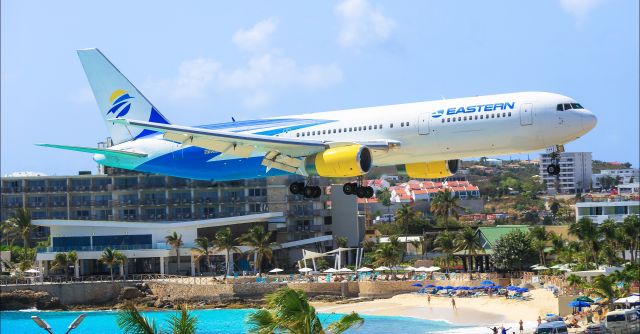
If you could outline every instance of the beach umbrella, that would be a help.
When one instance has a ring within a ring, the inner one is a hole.
[[[401,271],[405,270],[405,268],[400,266],[394,266],[389,269],[391,270]]]
[[[413,284],[412,285],[412,286],[417,287],[422,287],[423,285],[419,283],[415,283]]]
[[[370,272],[374,270],[372,269],[367,267],[363,267],[356,270],[358,272]]]
[[[437,271],[441,270],[441,268],[437,266],[430,266],[432,267],[428,267],[433,271]]]
[[[454,287],[450,285],[446,285],[448,286],[444,286],[444,289],[454,289]]]
[[[518,287],[510,285],[511,286],[507,286],[506,289],[511,291],[512,290],[517,290],[518,288]]]
[[[376,271],[383,271],[390,270],[390,268],[385,266],[380,266],[380,267],[373,269]]]
[[[270,269],[269,273],[278,273],[284,271],[284,270],[279,268],[275,268],[271,270]]]
[[[340,269],[337,271],[340,273],[349,273],[354,272],[350,269],[345,267]]]
[[[541,270],[547,270],[550,268],[543,266],[538,266],[534,268],[531,268],[536,271]]]
[[[339,271],[334,268],[330,268],[322,272],[327,273],[335,273]]]
[[[429,288],[433,288],[436,286],[433,284],[428,284],[426,285],[425,286],[425,287]]]
[[[564,268],[564,266],[559,264],[555,265],[549,268],[552,269],[560,269]]]
[[[582,301],[573,301],[568,304],[567,305],[571,307],[575,307],[579,308],[586,307],[590,307],[590,303]]]
[[[29,269],[24,272],[26,273],[39,273],[39,270],[35,269]]]
[[[300,267],[299,272],[309,272],[313,271],[313,269],[306,267],[302,268],[301,269]]]
[[[573,300],[575,301],[579,301],[591,303],[595,303],[593,302],[595,301],[590,298],[586,296],[581,296]]]
[[[485,280],[480,283],[482,285],[495,285],[495,283],[489,280]]]
[[[640,301],[640,295],[636,294],[632,294],[632,295],[627,297],[618,299],[614,301],[614,303],[621,304],[625,304],[627,303],[632,304],[639,303]]]
[[[422,266],[417,268],[416,267],[415,271],[420,272],[426,272],[430,270],[426,267]]]
[[[442,290],[443,288],[443,286],[436,286],[435,289],[438,290]]]
[[[411,266],[407,266],[409,267],[404,268],[404,270],[409,271],[416,271],[416,268]]]

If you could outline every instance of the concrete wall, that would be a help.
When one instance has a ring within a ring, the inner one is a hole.
[[[48,292],[52,296],[59,298],[61,303],[66,305],[99,304],[107,303],[116,299],[123,287],[134,286],[136,282],[87,282],[85,283],[76,283],[32,285],[0,286],[0,292],[8,292],[18,290],[28,290]]]
[[[358,222],[357,212],[357,197],[354,195],[345,195],[342,190],[342,185],[332,185],[330,198],[332,203],[331,213],[332,217],[332,231],[334,237],[343,236],[348,238],[348,247],[359,247],[360,243],[364,236],[364,225]]]

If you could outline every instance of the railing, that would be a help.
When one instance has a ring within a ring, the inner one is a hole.
[[[165,244],[162,243],[158,244],[143,244],[121,245],[105,245],[83,246],[55,246],[43,248],[38,248],[37,251],[39,253],[52,253],[74,251],[102,251],[106,248],[110,248],[118,250],[133,250],[156,249],[170,249],[170,247]]]

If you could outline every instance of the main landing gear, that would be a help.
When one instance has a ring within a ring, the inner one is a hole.
[[[343,191],[345,195],[355,195],[359,198],[370,198],[374,196],[374,191],[372,187],[368,186],[361,186],[359,183],[361,182],[351,182],[343,184]]]
[[[292,194],[297,195],[302,195],[306,198],[319,198],[322,193],[320,186],[313,186],[307,185],[303,182],[295,182],[289,185],[289,189]]]

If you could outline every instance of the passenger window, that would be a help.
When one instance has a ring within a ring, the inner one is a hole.
[[[346,133],[347,132],[347,128],[344,128],[344,132]]]
[[[356,131],[361,131],[362,129],[362,127],[358,127],[358,130]]]
[[[511,112],[508,112],[508,116],[511,117],[512,113],[511,115]]]
[[[506,113],[503,112],[502,115],[502,117],[506,117]]]
[[[463,120],[466,121],[467,119],[466,115],[465,117],[464,115]]]
[[[500,113],[497,113],[497,116],[495,117],[500,118]]]
[[[377,129],[379,127],[376,125],[374,125],[374,129]]]
[[[478,120],[478,115],[475,115],[475,120]]]
[[[409,126],[409,122],[406,122],[406,126]]]
[[[447,122],[451,122],[451,119],[449,118],[447,118]]]
[[[335,134],[336,133],[336,129],[333,129],[333,133]]]
[[[444,117],[442,120],[442,123],[446,122],[445,121]]]
[[[322,133],[323,135],[326,134],[326,130],[322,130]]]
[[[372,130],[372,126],[370,124],[369,126],[369,130]]]
[[[491,114],[491,118],[495,118],[495,114]]]
[[[480,115],[480,119],[483,119],[483,115]]]
[[[571,104],[569,103],[565,103],[564,105],[564,109],[565,111],[568,110],[572,109],[571,106]]]
[[[462,117],[458,117],[458,121],[461,121],[462,119]]]
[[[393,123],[390,123],[390,128],[393,128]]]
[[[401,122],[401,127],[404,127],[404,122]]]
[[[302,134],[302,137],[306,136],[305,135],[304,131]]]
[[[382,129],[383,127],[383,126],[381,123],[379,126],[379,129]]]
[[[352,129],[350,126],[349,131],[350,132],[352,132],[353,127]]]
[[[296,137],[300,137],[300,133],[296,133]]]
[[[456,123],[456,118],[455,117],[452,118],[454,123],[455,121]]]
[[[307,136],[310,136],[310,132],[307,132]]]
[[[563,104],[558,104],[557,107],[557,111],[561,111],[565,110],[563,108]]]

